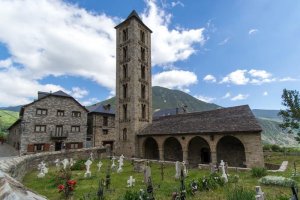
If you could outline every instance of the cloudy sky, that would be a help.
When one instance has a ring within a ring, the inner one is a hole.
[[[212,102],[225,107],[245,104],[249,104],[252,108],[279,109],[281,105],[281,95],[283,88],[300,90],[300,1],[296,0],[283,1],[277,0],[266,0],[244,1],[238,0],[220,1],[203,0],[199,1],[189,0],[176,1],[168,0],[112,0],[108,1],[90,0],[0,0],[0,106],[10,106],[24,104],[36,99],[37,91],[50,91],[63,90],[72,95],[82,103],[88,105],[101,101],[113,96],[115,92],[115,26],[127,17],[134,8],[146,24],[153,30],[152,39],[152,71],[153,85],[182,90],[197,98],[207,102]]]

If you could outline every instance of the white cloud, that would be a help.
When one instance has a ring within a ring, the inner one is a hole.
[[[272,75],[272,74],[264,70],[258,70],[252,69],[247,72],[253,77],[261,78],[262,79],[266,79],[271,77]]]
[[[293,78],[289,77],[285,77],[278,80],[281,82],[294,81],[298,81],[298,79]]]
[[[189,58],[192,54],[196,53],[195,45],[204,45],[205,41],[205,38],[203,33],[205,29],[204,28],[190,29],[179,28],[171,29],[169,28],[171,21],[172,15],[165,12],[165,11],[158,7],[155,0],[147,0],[147,9],[143,12],[141,16],[145,24],[153,31],[152,36],[153,43],[152,44],[152,61],[153,65],[162,65],[166,64],[171,63]]]
[[[39,83],[39,81],[48,76],[74,76],[83,77],[91,80],[108,89],[113,93],[115,89],[115,47],[116,37],[114,26],[121,21],[119,17],[109,16],[104,13],[97,14],[86,10],[70,3],[66,3],[62,0],[37,0],[39,1],[25,0],[22,1],[14,0],[0,2],[0,42],[6,46],[11,56],[5,60],[0,61],[0,66],[1,74],[10,79],[20,78],[29,84],[37,86],[32,88],[41,90],[48,87]],[[152,35],[152,64],[171,64],[177,61],[186,59],[196,52],[196,45],[202,45],[206,42],[203,34],[204,28],[188,29],[175,29],[169,28],[171,20],[171,14],[166,13],[163,9],[159,8],[154,0],[148,0],[146,3],[146,8],[141,15],[145,23],[154,31]],[[25,96],[13,91],[22,91],[22,84],[16,84],[13,88],[4,86],[0,92],[5,94],[6,99],[15,99],[15,101],[8,101],[0,97],[0,105],[18,104],[22,98],[22,102],[27,102],[35,97],[37,91],[29,92]],[[0,78],[0,85],[6,86],[6,81]],[[14,77],[16,71],[18,71],[18,76]],[[7,68],[12,68],[16,70],[7,70]]]
[[[209,82],[214,82],[212,83],[216,82],[216,78],[212,75],[209,74],[207,75],[203,78],[204,81]]]
[[[178,6],[179,5],[183,7],[184,7],[184,4],[180,1],[173,1],[175,2],[171,2],[171,6],[174,7]]]
[[[189,71],[177,70],[169,70],[171,71],[166,71],[153,75],[152,79],[153,85],[154,86],[160,86],[165,87],[171,89],[177,89],[185,91],[188,86],[198,83],[197,82],[197,77],[195,73]]]
[[[238,85],[244,85],[248,83],[249,82],[249,78],[247,78],[245,74],[248,71],[246,70],[237,70],[233,72],[232,72],[225,77],[224,77],[220,83],[230,83]]]
[[[100,100],[96,98],[90,98],[84,101],[81,101],[81,104],[85,106],[89,106],[94,104],[100,102]]]
[[[222,98],[222,99],[226,99],[230,97],[231,97],[231,95],[228,91]]]
[[[268,92],[266,90],[264,93],[263,91],[263,96],[268,96]]]
[[[200,95],[195,95],[194,97],[202,101],[209,103],[213,102],[216,98],[206,96]]]
[[[232,101],[243,100],[247,99],[249,96],[248,94],[239,94],[231,98]]]
[[[251,35],[255,34],[260,30],[256,29],[250,29],[248,32],[249,35]]]
[[[230,38],[225,38],[224,40],[217,44],[220,45],[222,45],[220,46],[227,44]]]
[[[89,92],[85,89],[77,87],[72,87],[72,91],[68,93],[70,94],[70,95],[77,99],[81,99],[89,94]]]

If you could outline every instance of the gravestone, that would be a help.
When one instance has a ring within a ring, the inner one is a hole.
[[[76,161],[72,159],[74,158],[70,158],[70,162],[69,163],[71,168],[74,164],[75,164]]]
[[[133,161],[134,172],[135,171],[140,173],[143,172],[144,168],[144,160],[140,160],[139,158],[139,160],[136,159],[134,160]]]
[[[97,163],[98,171],[99,173],[103,164],[100,160],[98,164]]]
[[[117,170],[117,173],[121,173],[123,171],[122,167],[124,164],[124,157],[122,154],[119,158],[118,162],[119,164],[119,166]]]
[[[260,186],[257,186],[255,187],[256,191],[256,195],[255,196],[256,200],[264,200],[264,191],[263,193]]]
[[[135,178],[134,180],[133,176],[130,176],[128,180],[127,181],[127,187],[133,187],[135,183]]]
[[[89,160],[94,161],[94,155],[92,151],[90,154]]]
[[[175,179],[179,179],[180,178],[181,168],[181,163],[178,161],[176,161],[175,164],[175,171],[176,169]]]
[[[225,162],[225,167],[224,165],[226,175],[228,176],[228,162]]]
[[[58,159],[57,158],[54,162],[57,169],[60,168],[60,160]]]
[[[90,177],[91,177],[90,165],[92,164],[92,161],[88,159],[85,163],[86,167],[86,171],[84,175],[85,178]]]
[[[150,177],[151,179],[151,167],[147,165],[146,165],[144,169],[144,183],[147,183],[149,179]]]
[[[226,173],[225,172],[225,164],[222,159],[220,165],[221,166],[222,174],[222,176],[221,176],[224,180],[225,184],[226,183],[228,182],[228,178]]]
[[[216,172],[216,166],[212,163],[209,164],[210,168],[210,173],[213,174]]]
[[[114,171],[116,168],[115,160],[116,160],[115,156],[112,157],[112,162],[111,169]]]
[[[63,165],[63,169],[67,169],[66,168],[69,164],[69,162],[67,158],[66,158],[62,161],[61,161]]]
[[[184,175],[186,178],[188,174],[188,172],[187,167],[185,161],[183,161],[182,164]]]
[[[39,178],[43,178],[48,171],[47,167],[46,169],[46,164],[42,161],[38,166],[39,174],[36,176]]]

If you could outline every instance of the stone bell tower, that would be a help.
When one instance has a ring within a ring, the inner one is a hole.
[[[132,11],[125,21],[116,26],[116,69],[116,116],[115,120],[116,124],[116,131],[118,136],[117,141],[117,154],[123,154],[127,157],[138,157],[139,148],[137,138],[137,133],[151,123],[152,123],[152,94],[151,71],[151,35],[152,31],[144,24],[136,12],[137,11]]]

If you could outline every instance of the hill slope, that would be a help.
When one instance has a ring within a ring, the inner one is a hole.
[[[0,110],[0,133],[6,132],[6,129],[18,119],[19,115],[19,113],[17,112],[5,110]]]

